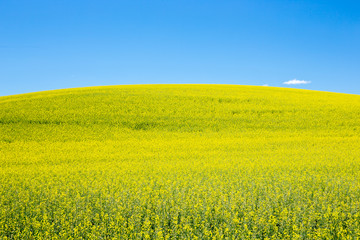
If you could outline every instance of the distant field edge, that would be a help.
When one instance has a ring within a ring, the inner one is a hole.
[[[254,85],[229,84],[201,83],[172,83],[168,84],[162,83],[157,83],[155,84],[130,84],[108,85],[92,86],[76,87],[64,88],[45,90],[30,92],[0,96],[0,101],[10,97],[24,96],[29,95],[29,96],[37,94],[55,93],[59,91],[76,91],[96,89],[103,89],[126,88],[140,88],[144,87],[151,88],[178,87],[178,88],[187,87],[230,87],[253,88],[257,88],[276,89],[281,90],[310,92],[325,93],[360,96],[359,94],[347,93],[326,91],[314,90],[289,87],[264,86]]]

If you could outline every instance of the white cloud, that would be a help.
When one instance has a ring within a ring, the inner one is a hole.
[[[265,85],[261,85],[264,86],[270,86],[267,84],[263,84]]]
[[[303,84],[309,84],[312,82],[310,81],[300,80],[294,79],[292,80],[290,80],[288,81],[282,83],[288,85]]]

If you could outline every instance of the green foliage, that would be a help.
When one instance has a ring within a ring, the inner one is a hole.
[[[268,239],[360,239],[360,96],[344,94],[277,88],[222,85],[140,85],[70,89],[0,97],[0,239]]]

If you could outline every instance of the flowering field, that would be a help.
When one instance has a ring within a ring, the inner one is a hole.
[[[0,239],[360,239],[360,95],[353,95],[279,88],[221,85],[139,85],[84,88],[50,91],[4,97],[0,97]]]

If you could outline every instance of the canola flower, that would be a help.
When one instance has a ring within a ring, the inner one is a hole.
[[[360,239],[360,96],[354,95],[278,88],[220,85],[143,85],[139,86],[118,86],[70,89],[0,97],[0,239]]]

